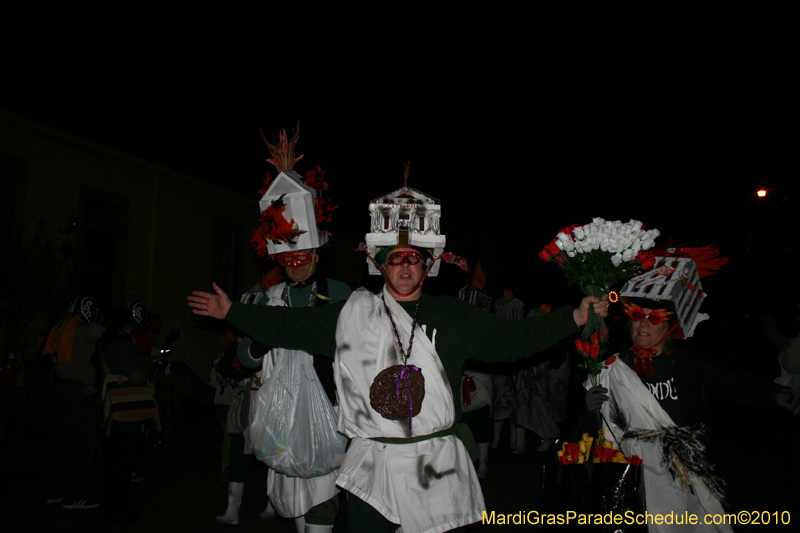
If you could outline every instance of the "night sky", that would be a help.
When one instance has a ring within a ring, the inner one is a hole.
[[[725,5],[726,12],[668,9],[639,13],[573,6],[557,12],[449,2],[417,11],[394,4],[319,9],[298,1],[290,7],[237,8],[208,3],[192,3],[190,9],[159,7],[159,12],[116,6],[90,10],[69,5],[4,13],[0,108],[254,197],[269,166],[259,127],[270,137],[301,122],[298,171],[320,164],[339,206],[332,229],[362,239],[368,224],[367,201],[402,185],[404,162],[411,160],[410,185],[440,199],[449,251],[483,263],[489,272],[488,291],[495,296],[509,288],[529,305],[565,298],[559,269],[535,258],[560,228],[598,216],[608,219],[639,219],[675,242],[698,246],[714,243],[734,259],[727,277],[712,278],[706,292],[731,294],[735,283],[756,283],[754,253],[778,242],[767,236],[797,226],[797,42],[788,14]],[[440,283],[462,286],[464,277],[453,267],[443,267]],[[757,204],[754,192],[760,185],[775,190],[766,204]],[[779,239],[786,254],[796,250],[794,235]]]

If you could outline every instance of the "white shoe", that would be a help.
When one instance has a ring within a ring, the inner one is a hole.
[[[544,439],[541,444],[537,449],[538,452],[545,452],[549,450],[551,446],[555,443],[555,439]]]
[[[225,524],[232,525],[239,525],[239,510],[241,506],[244,484],[243,482],[238,483],[232,482],[228,482],[228,506],[225,513],[223,515],[215,517],[215,521]]]

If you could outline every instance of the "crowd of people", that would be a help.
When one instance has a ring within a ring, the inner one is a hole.
[[[292,518],[299,533],[332,532],[339,509],[341,491],[346,493],[348,532],[455,532],[481,520],[486,510],[479,480],[489,475],[489,448],[498,447],[504,419],[511,422],[511,442],[514,453],[524,453],[526,430],[542,438],[537,451],[547,452],[562,435],[573,339],[591,315],[609,316],[609,296],[586,296],[574,307],[539,310],[513,320],[485,311],[455,297],[426,295],[422,284],[444,261],[466,269],[466,261],[444,250],[437,207],[406,185],[370,207],[372,228],[364,247],[370,272],[383,277],[383,288],[376,293],[328,278],[317,269],[327,236],[320,174],[304,180],[291,170],[295,154],[284,137],[280,146],[269,146],[281,175],[263,192],[261,226],[254,239],[260,255],[271,255],[281,267],[285,282],[268,276],[231,298],[214,283],[211,292],[193,291],[187,300],[194,314],[226,321],[228,345],[214,362],[211,380],[217,391],[216,412],[226,435],[222,450],[222,470],[227,483],[227,507],[214,520],[232,526],[239,525],[245,482],[256,459],[270,466],[265,489],[269,503],[260,516]],[[662,449],[643,439],[629,438],[630,431],[681,432],[701,443],[708,395],[799,412],[797,336],[779,333],[773,321],[765,320],[767,336],[781,351],[781,376],[774,384],[710,363],[702,355],[685,350],[678,340],[692,335],[696,323],[682,323],[673,303],[651,298],[624,297],[630,339],[624,351],[607,359],[595,385],[587,381],[583,422],[599,421],[617,447],[643,459],[642,506],[649,512],[721,513],[721,492],[712,473],[685,472],[690,488],[678,483],[662,458]],[[151,388],[154,354],[144,333],[152,318],[140,302],[111,310],[99,325],[97,305],[91,298],[78,298],[69,316],[54,327],[44,352],[54,354],[54,374],[50,392],[63,454],[49,501],[68,509],[99,507],[108,523],[135,523],[140,517],[128,506],[128,494],[144,429],[159,431],[159,412]],[[94,398],[103,399],[106,433],[102,500],[89,495],[88,477],[95,444]],[[281,180],[296,184],[311,201],[289,199],[285,186],[273,188]],[[490,364],[526,361],[505,375]],[[293,207],[291,224],[281,215],[288,204]],[[97,380],[98,352],[103,376],[102,386]]]
[[[130,302],[127,307],[113,307],[102,315],[97,300],[88,296],[81,296],[75,299],[66,315],[51,330],[43,351],[53,359],[49,396],[56,429],[54,445],[61,452],[54,456],[55,475],[49,480],[47,504],[59,504],[66,510],[92,509],[100,507],[104,521],[110,524],[138,523],[140,516],[127,504],[131,484],[140,474],[136,472],[145,434],[151,431],[160,431],[159,412],[155,401],[152,380],[154,362],[160,358],[160,349],[151,349],[150,338],[154,319],[149,309],[139,301]],[[103,427],[102,491],[91,485],[91,479],[98,441],[98,427]],[[102,401],[103,420],[98,421],[96,401]]]

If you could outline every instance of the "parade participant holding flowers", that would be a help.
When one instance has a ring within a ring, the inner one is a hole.
[[[384,289],[377,295],[360,288],[346,301],[319,308],[253,307],[231,302],[215,284],[215,294],[194,291],[188,299],[194,313],[227,320],[260,342],[335,357],[335,376],[339,400],[338,429],[352,440],[339,475],[338,485],[348,491],[349,532],[395,532],[399,524],[404,531],[442,532],[479,521],[485,508],[478,479],[465,444],[475,444],[467,435],[459,438],[461,371],[465,360],[508,361],[534,354],[575,332],[592,311],[607,316],[607,301],[588,295],[577,309],[565,308],[542,318],[511,321],[482,311],[456,298],[424,296],[421,284],[438,269],[438,259],[465,266],[463,259],[443,252],[444,236],[439,233],[439,202],[406,186],[371,204],[373,229],[364,247],[373,258],[370,269],[385,279]]]
[[[595,331],[586,331],[576,345],[584,357],[583,366],[588,372],[586,403],[589,410],[597,412],[601,435],[628,458],[637,457],[643,461],[644,505],[648,513],[690,512],[699,516],[722,513],[723,482],[715,475],[705,456],[705,427],[696,424],[704,419],[706,394],[718,395],[740,402],[749,400],[758,404],[775,402],[790,408],[797,402],[765,380],[761,381],[723,367],[712,367],[700,356],[680,348],[675,340],[692,336],[698,323],[709,318],[698,310],[706,296],[699,279],[716,271],[729,260],[716,258],[718,252],[711,247],[672,249],[645,257],[640,250],[636,260],[631,247],[619,254],[608,237],[619,224],[595,218],[593,223],[578,230],[574,227],[554,245],[558,250],[546,258],[560,264],[570,280],[586,289],[610,281],[627,281],[620,293],[629,322],[632,345],[624,354],[608,357],[604,354],[608,332],[601,320]],[[686,525],[649,525],[651,531],[682,530],[731,530],[728,526],[705,525],[702,520],[693,528]],[[589,234],[603,234],[602,244],[586,253]],[[641,227],[641,223],[632,220],[630,225]],[[648,240],[647,250],[655,243]]]

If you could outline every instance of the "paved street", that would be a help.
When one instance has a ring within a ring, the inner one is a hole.
[[[217,454],[206,450],[203,455],[176,455],[142,481],[132,484],[130,504],[142,514],[143,522],[135,526],[105,527],[97,510],[68,511],[44,503],[47,471],[34,454],[50,453],[32,442],[20,460],[2,466],[1,474],[3,532],[104,531],[109,529],[134,532],[232,531],[232,527],[214,523],[213,517],[224,512],[226,500],[226,482],[221,479]],[[757,412],[720,410],[714,425],[714,447],[719,472],[727,478],[729,502],[731,510],[798,511],[793,519],[799,522],[798,499],[797,420],[776,412],[760,416]],[[554,453],[536,453],[537,439],[528,432],[528,450],[523,454],[510,453],[507,430],[499,449],[491,451],[489,476],[483,484],[487,508],[499,514],[540,509],[542,463],[554,460]],[[265,469],[254,468],[247,483],[238,532],[294,532],[293,522],[280,519],[260,521],[258,515],[265,505]],[[530,526],[475,525],[469,531],[519,531],[535,529]],[[343,505],[334,531],[344,532],[346,528],[346,505]],[[759,421],[759,426],[739,423],[740,418]],[[775,529],[789,532],[797,527],[794,521],[792,526]],[[759,526],[758,531],[772,531],[772,527]]]

